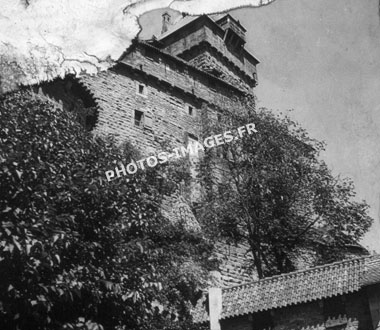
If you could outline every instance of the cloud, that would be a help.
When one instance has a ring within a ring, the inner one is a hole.
[[[129,46],[140,30],[137,18],[145,13],[159,8],[169,8],[192,15],[209,14],[226,11],[245,6],[257,7],[268,4],[275,0],[236,0],[232,1],[200,0],[72,0],[52,1],[48,0],[0,0],[0,6],[2,10],[0,14],[0,93],[10,90],[19,84],[32,84],[48,80],[71,73],[78,74],[85,72],[92,74],[110,68]]]

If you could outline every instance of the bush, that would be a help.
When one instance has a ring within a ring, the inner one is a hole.
[[[161,195],[154,178],[160,174],[152,170],[121,178],[110,183],[105,178],[104,171],[114,168],[119,160],[127,164],[135,152],[130,145],[119,147],[110,139],[96,137],[84,131],[76,121],[75,115],[57,108],[46,100],[39,99],[26,91],[6,95],[0,102],[1,142],[0,161],[0,329],[154,329],[153,320],[159,319],[160,328],[165,319],[188,320],[188,306],[202,280],[202,270],[196,276],[188,277],[188,273],[183,273],[181,265],[185,260],[194,260],[196,265],[209,251],[208,246],[201,236],[184,232],[174,227],[160,216],[159,208]]]

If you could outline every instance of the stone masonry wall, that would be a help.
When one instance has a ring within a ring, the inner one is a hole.
[[[112,70],[102,73],[97,76],[86,76],[81,79],[82,84],[92,93],[100,110],[95,132],[103,134],[114,134],[119,141],[130,140],[144,155],[161,151],[160,141],[170,141],[172,147],[186,146],[189,138],[201,140],[201,110],[207,108],[208,113],[212,120],[217,120],[217,112],[223,112],[224,107],[233,105],[232,97],[243,95],[238,90],[230,89],[223,83],[197,73],[191,76],[185,66],[169,61],[158,53],[148,54],[140,49],[129,55],[124,64],[120,64]],[[190,158],[194,181],[191,186],[190,200],[194,202],[198,200],[200,195],[200,186],[195,178],[199,164],[198,160]],[[144,126],[136,126],[134,120],[136,110],[144,113]],[[139,93],[139,85],[144,86],[144,93]],[[192,108],[190,115],[188,107]],[[210,82],[213,88],[209,88]]]
[[[140,51],[136,51],[124,60],[125,64],[120,64],[112,70],[102,73],[97,76],[84,76],[80,81],[91,91],[100,109],[96,131],[115,134],[120,140],[129,139],[138,146],[142,152],[157,150],[159,138],[170,140],[174,145],[185,144],[187,134],[198,138],[201,132],[200,115],[202,104],[206,104],[212,118],[216,119],[216,112],[223,112],[224,108],[236,105],[231,98],[235,96],[242,96],[240,92],[228,88],[225,84],[212,81],[210,86],[210,79],[206,76],[198,75],[190,75],[186,68],[173,62],[164,61],[159,54],[151,54],[151,57],[144,55]],[[134,125],[134,110],[142,111],[148,117],[150,122],[149,126],[139,127]],[[143,85],[145,90],[143,95],[138,93],[138,85]],[[188,106],[192,107],[192,115],[189,114]]]
[[[93,92],[98,104],[101,109],[96,128],[97,132],[114,134],[119,141],[130,140],[144,154],[154,151],[159,149],[159,139],[169,140],[175,146],[183,144],[185,139],[185,132],[197,136],[199,128],[197,113],[200,108],[200,104],[189,98],[185,98],[175,90],[167,90],[155,81],[145,78],[137,72],[132,72],[126,68],[120,67],[117,72],[111,71],[101,74],[97,77],[87,77],[82,80]],[[145,117],[145,126],[136,126],[134,120],[135,110],[143,112]],[[146,95],[140,95],[137,91],[139,84],[145,85]],[[189,115],[186,109],[187,104],[193,107],[193,116]],[[146,125],[146,121],[149,116],[151,125]]]
[[[242,90],[246,91],[248,94],[251,90],[251,85],[240,77],[220,60],[219,55],[218,57],[215,53],[211,55],[210,51],[206,51],[196,56],[189,60],[189,63],[195,66],[200,69],[210,73],[214,70],[220,74],[220,78],[226,81]]]
[[[71,81],[72,88],[67,88],[70,84],[70,79],[63,81],[56,81],[44,87],[50,96],[62,102],[65,108],[72,109],[77,102],[79,109],[83,104],[82,100],[77,96],[84,97],[95,104],[97,108],[97,120],[94,132],[98,134],[113,134],[119,142],[130,141],[144,155],[162,151],[161,142],[170,141],[171,147],[186,146],[189,140],[200,139],[202,130],[200,113],[206,111],[212,122],[217,120],[217,113],[223,114],[223,109],[232,107],[237,105],[233,98],[244,96],[243,92],[230,85],[196,69],[186,65],[182,60],[175,59],[148,45],[138,44],[123,60],[112,69],[94,76],[87,75]],[[195,178],[199,164],[198,158],[190,157],[191,169],[194,180],[185,192],[187,200],[195,202],[199,199],[201,187]],[[174,222],[183,222],[183,215],[185,208],[170,198],[165,205],[166,210],[173,208],[173,212],[166,212],[167,216]],[[143,113],[143,125],[135,125],[135,111]],[[189,223],[194,223],[194,216],[190,216],[186,210],[186,218]],[[113,170],[112,160],[110,160],[110,170]],[[218,174],[223,172],[218,168]],[[219,163],[223,160],[216,159]]]
[[[240,90],[231,84],[227,84],[220,80],[196,68],[187,65],[187,62],[174,58],[159,51],[149,46],[142,45],[137,46],[136,50],[128,54],[121,62],[135,70],[141,71],[141,73],[147,76],[149,80],[158,80],[166,90],[173,88],[178,89],[192,97],[200,99],[206,102],[210,105],[221,109],[232,106],[236,103],[230,98],[243,96],[244,92]]]
[[[203,26],[203,27],[185,36],[180,39],[173,42],[164,49],[174,55],[178,55],[194,47],[198,46],[201,42],[206,42],[214,48],[225,58],[230,62],[230,66],[234,66],[240,71],[240,75],[247,75],[253,79],[256,79],[257,76],[256,65],[244,55],[244,52],[237,53],[233,51],[227,47],[224,41],[221,37],[216,35],[208,26]]]
[[[98,110],[98,116],[95,128],[96,133],[114,135],[119,142],[129,140],[145,155],[155,152],[161,151],[160,141],[169,140],[172,146],[186,145],[189,138],[195,139],[200,138],[201,131],[200,114],[205,108],[211,120],[217,120],[217,112],[222,114],[225,107],[237,106],[231,98],[243,95],[240,91],[235,89],[196,70],[188,72],[193,69],[165,57],[160,51],[142,46],[131,52],[123,62],[112,69],[94,76],[87,75],[80,78],[79,87],[96,103]],[[66,88],[66,83],[57,81],[45,87],[55,99],[63,101],[64,106],[72,107],[72,103],[78,102],[74,91]],[[144,126],[135,125],[135,110],[144,113]],[[139,88],[140,84],[144,88],[144,92],[140,93]],[[189,107],[193,108],[190,115]]]

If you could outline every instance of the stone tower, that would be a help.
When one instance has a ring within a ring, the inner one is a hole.
[[[200,119],[202,112],[207,110],[212,120],[218,120],[226,108],[234,105],[233,99],[253,95],[253,90],[257,83],[257,74],[256,67],[259,62],[245,47],[246,39],[244,27],[229,14],[212,17],[205,15],[195,17],[185,16],[173,24],[169,13],[164,13],[162,23],[162,34],[150,40],[136,40],[113,68],[96,76],[85,75],[79,78],[66,78],[41,86],[44,93],[57,100],[70,111],[85,107],[83,122],[97,134],[113,134],[120,141],[130,140],[143,154],[159,151],[161,140],[168,140],[174,145],[186,145],[190,141],[197,141],[201,133]],[[167,206],[168,211],[174,204],[183,206],[186,201],[179,196]]]

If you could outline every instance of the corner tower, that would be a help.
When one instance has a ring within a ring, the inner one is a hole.
[[[260,62],[245,48],[246,38],[246,30],[240,23],[230,15],[226,14],[212,17],[205,15],[195,17],[191,16],[184,16],[175,24],[169,25],[165,24],[164,32],[156,39],[156,45],[163,50],[186,61],[190,64],[207,73],[217,77],[238,88],[246,93],[253,94],[253,89],[257,84],[257,76],[256,65]]]

